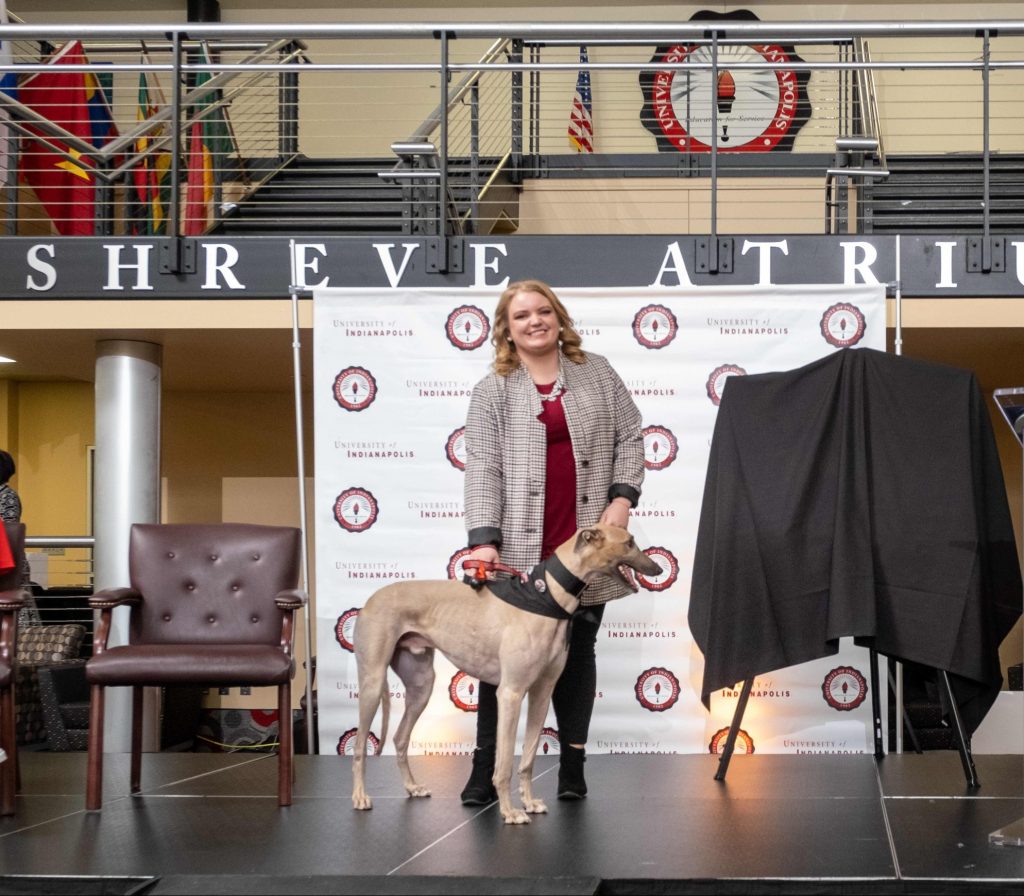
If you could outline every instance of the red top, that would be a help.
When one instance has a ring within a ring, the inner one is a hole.
[[[542,412],[537,418],[545,425],[547,440],[545,502],[541,560],[546,559],[560,545],[572,536],[577,529],[576,510],[576,470],[571,439],[562,404],[562,396],[542,403]],[[555,384],[536,385],[542,396],[550,394]]]

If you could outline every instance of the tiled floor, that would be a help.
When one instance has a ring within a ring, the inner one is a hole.
[[[970,792],[954,751],[890,757],[735,755],[725,782],[714,781],[717,757],[593,755],[585,766],[591,795],[583,802],[556,801],[554,758],[538,757],[536,790],[550,809],[527,826],[505,826],[495,806],[464,808],[457,798],[468,769],[467,757],[412,758],[418,777],[434,791],[430,800],[407,799],[392,756],[368,759],[368,789],[375,800],[372,812],[355,812],[350,804],[351,760],[341,756],[296,756],[295,805],[283,810],[276,806],[276,757],[269,755],[166,753],[144,755],[142,795],[129,797],[127,756],[107,756],[103,812],[84,812],[85,755],[81,753],[22,753],[23,786],[15,816],[0,820],[0,892],[16,892],[41,877],[62,876],[112,881],[106,892],[117,892],[114,878],[141,879],[146,893],[300,893],[490,893],[762,892],[934,892],[1024,892],[1024,848],[992,846],[988,834],[1024,817],[1024,757],[975,756],[981,789]]]

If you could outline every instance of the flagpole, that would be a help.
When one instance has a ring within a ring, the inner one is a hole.
[[[292,317],[293,378],[294,382],[300,527],[301,538],[302,588],[309,595],[308,556],[306,525],[306,517],[303,421],[302,406],[299,323],[298,308],[298,291],[296,271],[295,241],[291,238],[289,246]],[[308,600],[306,606],[304,632],[305,636],[306,668],[305,695],[306,699],[305,722],[308,755],[313,755],[314,733],[314,709],[312,683],[314,672],[314,661],[311,624],[312,602]],[[285,724],[285,720],[279,720],[280,725]]]

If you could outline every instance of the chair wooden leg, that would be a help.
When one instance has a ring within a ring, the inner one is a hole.
[[[90,689],[90,716],[88,738],[86,805],[87,811],[99,811],[102,806],[103,774],[103,756],[104,744],[103,737],[105,688],[101,685],[93,685]]]
[[[7,754],[6,762],[0,763],[0,815],[10,815],[14,813],[17,784],[17,739],[14,725],[15,721],[14,694],[13,688],[8,688],[0,696],[0,745]]]
[[[131,753],[130,778],[130,792],[135,795],[141,791],[141,760],[144,690],[142,686],[133,686],[132,691]]]
[[[280,808],[292,805],[293,757],[293,734],[291,720],[291,691],[290,683],[279,686],[278,692],[279,716],[279,757],[278,780],[278,800]]]

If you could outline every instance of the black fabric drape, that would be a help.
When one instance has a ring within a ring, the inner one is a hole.
[[[965,727],[973,732],[994,701],[1002,680],[997,647],[1021,615],[1022,587],[1016,544],[991,423],[972,372],[868,349],[845,349],[793,371],[733,377],[727,379],[714,431],[696,545],[689,612],[690,628],[705,660],[702,696],[706,706],[713,691],[780,668],[836,653],[840,637],[847,636],[886,655],[949,671]]]

